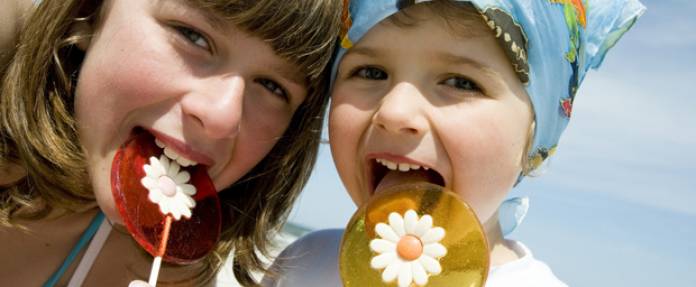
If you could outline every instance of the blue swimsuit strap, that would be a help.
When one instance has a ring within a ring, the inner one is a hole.
[[[55,286],[64,273],[72,263],[77,256],[85,246],[92,238],[105,218],[104,214],[99,210],[90,223],[88,227],[84,232],[77,243],[70,252],[56,272],[54,272],[50,278],[44,283],[43,287],[51,287]]]

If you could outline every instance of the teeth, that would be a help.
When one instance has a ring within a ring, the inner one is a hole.
[[[169,158],[173,160],[175,160],[179,158],[180,156],[173,150],[165,146],[164,149],[164,154]]]
[[[409,171],[410,169],[410,165],[408,164],[400,163],[402,164],[398,164],[398,169],[403,172]]]
[[[419,165],[404,163],[397,163],[384,159],[378,159],[380,158],[374,160],[391,170],[398,170],[402,172],[406,172],[410,170],[417,170],[421,168],[421,166]],[[427,167],[422,167],[426,170],[430,169]]]
[[[181,156],[172,149],[168,148],[165,144],[158,139],[155,139],[155,142],[158,147],[163,148],[165,156],[172,160],[177,162],[180,166],[184,167],[193,166],[197,165],[197,163],[191,160],[185,158]]]
[[[181,157],[180,157],[175,160],[182,166],[185,167],[192,165],[195,165],[195,162],[193,162],[185,158]]]

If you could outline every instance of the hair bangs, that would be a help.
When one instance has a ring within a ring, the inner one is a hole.
[[[327,25],[331,23],[336,23],[340,21],[338,12],[341,8],[339,1],[288,1],[266,0],[240,0],[236,1],[222,0],[187,0],[192,5],[210,11],[233,24],[268,43],[278,55],[299,66],[300,70],[307,75],[308,82],[318,79],[331,57],[333,44],[336,39],[336,25]]]

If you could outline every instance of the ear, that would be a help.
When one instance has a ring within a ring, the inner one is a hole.
[[[81,50],[85,51],[89,48],[93,31],[92,24],[86,21],[78,21],[71,26],[70,33],[70,37],[77,37],[78,41],[76,43],[76,47]]]

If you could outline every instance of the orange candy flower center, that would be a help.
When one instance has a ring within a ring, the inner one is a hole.
[[[401,238],[397,244],[397,254],[403,259],[409,261],[414,260],[419,258],[423,252],[423,245],[419,238],[412,235],[406,235]]]

